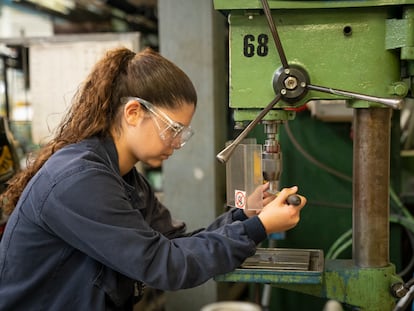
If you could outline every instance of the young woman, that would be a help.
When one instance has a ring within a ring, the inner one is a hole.
[[[0,246],[0,310],[131,310],[142,293],[143,284],[163,290],[174,290],[196,286],[216,275],[232,271],[255,252],[256,245],[272,232],[288,230],[298,223],[300,210],[307,201],[303,196],[301,206],[290,206],[285,202],[288,195],[296,193],[297,188],[284,189],[276,198],[266,195],[266,185],[261,188],[266,205],[259,215],[246,215],[242,210],[234,209],[222,215],[209,226],[196,232],[186,233],[184,224],[173,220],[165,206],[158,201],[147,181],[135,170],[135,163],[142,162],[151,166],[158,166],[189,140],[193,132],[190,125],[196,106],[196,92],[189,78],[175,65],[157,53],[147,49],[137,54],[123,47],[108,52],[96,65],[75,96],[70,110],[59,127],[54,138],[42,148],[35,159],[13,179],[1,198],[2,207],[10,216]]]

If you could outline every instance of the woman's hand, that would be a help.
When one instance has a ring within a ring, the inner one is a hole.
[[[306,198],[299,195],[301,201],[300,205],[290,205],[286,202],[289,195],[296,194],[298,188],[296,186],[289,188],[285,188],[269,203],[265,205],[261,211],[258,216],[262,222],[267,234],[276,232],[280,232],[288,230],[296,226],[300,219],[300,212],[306,203]]]

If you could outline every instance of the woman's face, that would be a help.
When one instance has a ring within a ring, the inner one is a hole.
[[[125,146],[124,160],[133,165],[140,161],[152,167],[157,167],[161,165],[163,161],[169,158],[173,153],[175,149],[181,148],[182,142],[191,135],[191,129],[188,129],[195,111],[195,106],[191,103],[184,103],[175,109],[159,108],[146,101],[139,102],[136,100],[131,100],[125,105],[124,112],[127,126],[124,128]],[[120,154],[120,166],[122,166],[121,159]],[[120,153],[120,147],[117,152]]]

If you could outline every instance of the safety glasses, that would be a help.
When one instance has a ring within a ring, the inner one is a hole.
[[[137,97],[122,97],[121,100],[124,104],[132,100],[137,101],[143,106],[152,114],[153,120],[158,129],[159,135],[166,145],[171,146],[175,148],[180,148],[184,146],[194,133],[193,129],[189,126],[185,126],[178,122],[174,121],[165,113],[161,110],[156,107],[148,101]]]

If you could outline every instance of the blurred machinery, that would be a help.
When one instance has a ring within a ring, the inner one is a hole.
[[[5,117],[0,117],[0,192],[3,192],[6,188],[8,180],[14,176],[20,169],[20,161],[17,150],[17,144],[9,128],[8,119]],[[1,207],[0,208],[0,241],[7,221],[8,217],[3,214]]]
[[[279,127],[296,118],[296,112],[310,101],[323,102],[345,102],[348,109],[353,111],[352,235],[352,259],[325,259],[321,250],[307,249],[274,249],[270,255],[268,249],[261,250],[243,267],[216,280],[261,283],[338,301],[354,310],[397,310],[396,302],[408,292],[411,283],[405,284],[390,261],[390,155],[392,115],[403,107],[406,99],[412,95],[414,68],[414,1],[346,1],[214,0],[215,8],[228,16],[230,48],[230,105],[236,125],[244,128],[243,132],[217,156],[219,161],[226,163],[256,125],[262,124],[266,136],[262,156],[263,179],[272,181],[273,187],[278,187],[283,147],[279,145]],[[289,261],[298,264],[289,267]]]
[[[12,132],[10,118],[11,114],[10,103],[10,86],[8,76],[9,70],[17,70],[22,69],[26,65],[24,60],[26,50],[22,49],[21,50],[0,46],[0,67],[1,71],[0,78],[0,157],[0,192],[3,192],[6,188],[8,180],[12,178],[20,169],[19,144]],[[2,211],[0,206],[0,240],[1,238],[8,218]],[[21,79],[22,85],[28,81]]]

